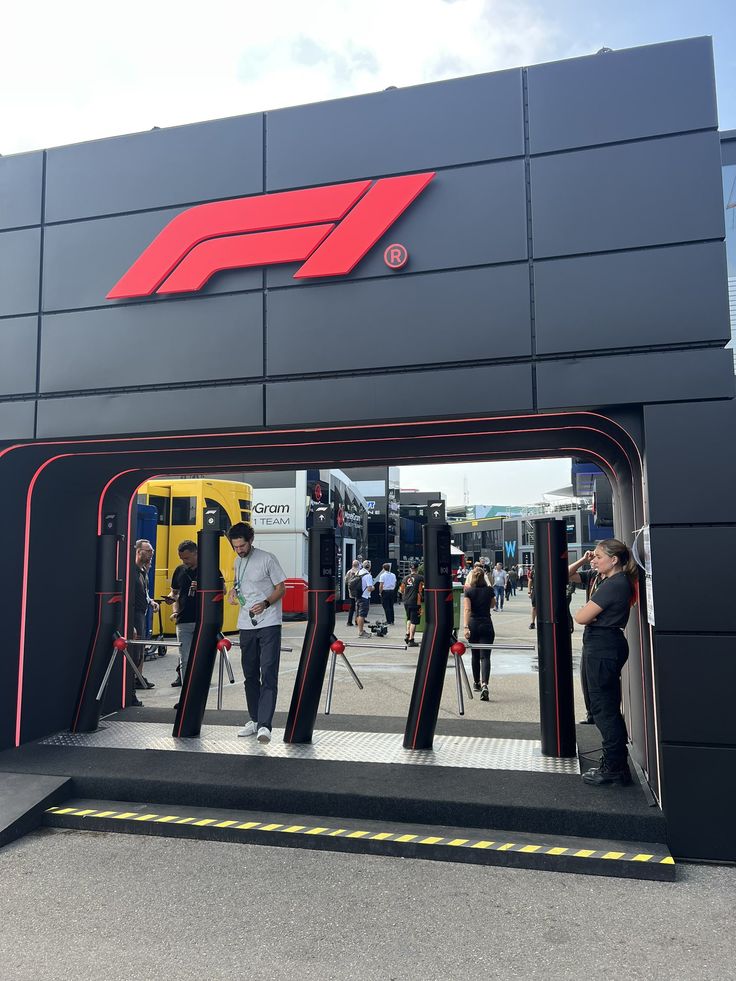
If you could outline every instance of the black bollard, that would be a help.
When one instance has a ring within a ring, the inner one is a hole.
[[[542,755],[558,757],[574,757],[576,753],[571,635],[569,625],[566,591],[568,576],[568,557],[566,524],[564,520],[546,518],[535,521],[534,578],[537,618],[541,737]]]
[[[118,578],[117,564],[119,545],[125,538],[117,533],[117,515],[105,514],[102,524],[102,533],[98,536],[96,560],[96,617],[77,701],[70,728],[71,732],[92,732],[98,729],[102,703],[97,696],[113,653],[113,642],[121,630],[123,610],[122,593],[122,583]]]
[[[197,737],[200,733],[217,652],[217,645],[223,622],[224,598],[222,577],[219,568],[219,553],[220,531],[217,510],[207,508],[204,512],[203,528],[198,534],[197,602],[194,636],[184,677],[173,732],[174,737]]]
[[[308,567],[309,588],[308,593],[308,621],[284,735],[284,743],[311,743],[335,625],[335,604],[336,550],[332,505],[317,505],[311,515]]]
[[[423,529],[425,596],[425,624],[405,732],[403,746],[408,749],[431,749],[439,711],[453,629],[453,600],[450,551],[450,526],[446,523],[444,501],[428,505],[427,512],[428,523]]]

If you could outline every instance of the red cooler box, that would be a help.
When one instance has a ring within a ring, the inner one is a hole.
[[[308,609],[307,602],[307,593],[308,587],[307,582],[301,579],[287,579],[285,583],[286,591],[282,601],[282,609],[284,614],[298,614],[302,615],[306,614]]]

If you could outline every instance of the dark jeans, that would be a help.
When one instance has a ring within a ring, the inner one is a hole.
[[[477,650],[472,647],[473,643],[492,644],[495,639],[495,632],[491,620],[479,619],[471,617],[469,621],[470,633],[471,659],[473,678],[476,683],[488,684],[490,679],[491,659],[491,650]]]
[[[347,622],[347,626],[352,626],[355,612],[356,603],[356,599],[353,597],[349,597],[349,602],[350,604],[348,612]]]
[[[147,635],[146,622],[147,611],[143,612],[135,611],[133,617],[133,624],[134,630],[137,636],[136,639],[145,640]],[[142,666],[144,662],[145,647],[137,645],[132,645],[130,649],[131,656],[138,669],[142,671]]]
[[[616,628],[586,627],[583,638],[583,643],[588,691],[591,710],[595,724],[601,733],[604,759],[614,768],[625,765],[627,757],[627,730],[621,711],[621,671],[628,658],[628,644],[622,631]]]
[[[394,625],[394,605],[395,595],[394,590],[388,590],[384,589],[381,594],[381,601],[385,613],[386,621],[389,625]]]
[[[271,730],[277,695],[281,637],[281,624],[250,630],[240,630],[241,662],[245,680],[244,684],[247,707],[251,720]]]
[[[505,590],[504,586],[500,585],[494,587],[494,591],[496,599],[496,605],[499,609],[503,609],[504,606]]]

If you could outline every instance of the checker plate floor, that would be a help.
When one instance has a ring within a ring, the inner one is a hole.
[[[284,730],[274,728],[270,744],[260,745],[254,737],[237,737],[238,727],[202,725],[201,736],[193,738],[173,738],[170,724],[114,721],[104,721],[104,727],[93,733],[59,733],[41,741],[43,745],[75,747],[181,751],[235,755],[350,762],[423,765],[462,768],[509,770],[579,775],[580,771],[577,757],[564,759],[542,756],[540,741],[441,735],[435,736],[433,750],[405,750],[401,734],[315,730],[312,744],[284,744]]]

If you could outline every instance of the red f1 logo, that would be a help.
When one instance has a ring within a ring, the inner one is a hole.
[[[117,299],[198,291],[219,270],[301,261],[294,278],[300,279],[347,275],[433,179],[435,171],[418,174],[354,182],[236,199],[197,206],[175,217],[159,234],[109,292],[107,299]]]

